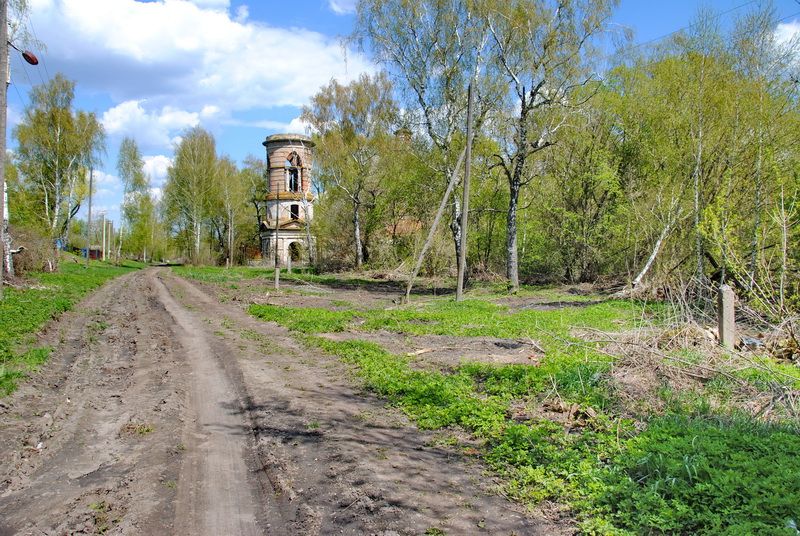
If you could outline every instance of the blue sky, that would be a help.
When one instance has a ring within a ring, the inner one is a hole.
[[[298,118],[302,104],[333,77],[345,83],[362,73],[378,70],[367,57],[354,50],[344,50],[338,38],[352,31],[354,0],[29,0],[31,12],[25,26],[47,47],[37,53],[42,63],[37,67],[26,66],[14,53],[12,60],[12,84],[9,88],[9,131],[18,122],[32,84],[40,84],[59,71],[76,82],[76,107],[96,112],[106,128],[108,149],[103,168],[95,175],[98,183],[94,205],[118,222],[122,187],[116,175],[117,148],[123,136],[134,136],[145,156],[146,168],[157,194],[161,189],[175,144],[184,130],[199,123],[215,135],[219,152],[240,161],[250,154],[262,156],[261,141],[268,135],[283,131],[303,132]],[[757,3],[748,0],[672,1],[622,0],[612,22],[633,30],[635,43],[656,39],[690,23],[701,4],[720,12],[735,10],[719,19],[723,25]],[[800,0],[776,0],[774,4],[784,24],[778,31],[788,34],[800,31]]]

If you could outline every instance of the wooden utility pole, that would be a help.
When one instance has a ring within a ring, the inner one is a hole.
[[[276,187],[275,223],[274,250],[274,286],[275,290],[279,289],[280,272],[279,261],[278,239],[279,231],[279,212],[280,208],[279,191],[279,187],[277,184]]]
[[[431,244],[440,220],[447,205],[448,201],[457,181],[460,168],[465,159],[466,151],[466,147],[462,152],[452,173],[449,182],[426,239],[413,270],[409,278],[404,296],[401,301],[409,302],[413,282],[420,270],[425,256]]]
[[[0,275],[0,301],[3,297],[3,292],[6,250],[5,225],[6,218],[5,209],[5,175],[6,137],[7,91],[7,75],[9,68],[8,37],[7,14],[8,0],[0,0],[0,72],[5,79],[0,90],[0,197],[0,242]]]
[[[456,301],[463,301],[463,289],[466,266],[467,248],[467,238],[470,188],[471,160],[471,149],[473,137],[473,84],[471,81],[468,87],[467,135],[467,143],[465,151],[465,165],[461,217],[460,256],[458,270],[456,296]]]
[[[106,231],[107,227],[106,226],[106,215],[104,211],[102,214],[102,225],[101,238],[102,236],[101,245],[101,260],[104,261],[106,260],[106,237],[107,239]]]
[[[92,201],[93,179],[93,167],[90,166],[88,211],[87,218],[86,241],[86,267],[88,268],[89,264],[91,243],[91,233],[92,211]]]

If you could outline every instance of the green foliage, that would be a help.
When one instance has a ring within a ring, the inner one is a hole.
[[[32,89],[29,104],[20,123],[13,131],[17,144],[15,158],[22,181],[25,202],[35,206],[36,222],[52,238],[65,237],[71,220],[77,212],[84,197],[88,194],[87,175],[88,168],[97,162],[97,154],[103,150],[105,141],[103,129],[95,114],[73,109],[75,83],[57,73],[50,81]]]
[[[669,416],[653,420],[644,432],[628,441],[625,450],[615,457],[600,476],[601,488],[594,498],[596,508],[616,525],[636,533],[750,534],[796,534],[796,530],[789,528],[789,523],[800,521],[800,469],[800,437],[795,430],[738,419],[722,421],[713,419]]]
[[[7,395],[15,389],[17,380],[23,377],[26,371],[33,369],[46,361],[52,349],[45,347],[32,347],[35,342],[35,335],[47,321],[70,309],[86,294],[112,278],[128,272],[133,268],[127,266],[117,267],[93,261],[88,269],[82,264],[67,262],[61,264],[58,272],[30,274],[44,288],[7,289],[0,304],[0,392]]]
[[[306,334],[347,329],[379,330],[384,329],[411,334],[436,334],[473,337],[535,338],[547,351],[537,365],[496,365],[467,361],[445,372],[414,369],[409,358],[389,353],[376,343],[358,340],[338,341],[305,334],[303,340],[354,365],[365,386],[400,407],[420,428],[435,429],[457,426],[471,433],[482,445],[481,456],[503,478],[505,494],[529,505],[549,499],[569,506],[586,534],[696,533],[701,534],[794,534],[787,527],[800,518],[795,506],[800,503],[800,436],[794,428],[760,425],[740,416],[714,417],[707,398],[664,392],[667,412],[637,427],[632,420],[614,414],[617,407],[607,376],[613,358],[579,343],[572,332],[579,325],[608,331],[631,326],[643,316],[658,321],[661,307],[616,301],[547,311],[527,310],[515,311],[476,298],[462,303],[441,300],[384,311],[337,311],[269,306],[252,306],[251,313]],[[562,423],[536,415],[543,397],[552,398],[555,392],[566,405],[577,404],[577,412]],[[521,418],[511,407],[532,411]]]
[[[277,322],[292,330],[304,333],[336,332],[343,331],[354,316],[353,311],[333,311],[322,308],[290,308],[272,305],[260,305],[254,304],[249,307],[249,313],[263,320]]]

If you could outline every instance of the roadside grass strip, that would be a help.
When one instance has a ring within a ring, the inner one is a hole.
[[[36,285],[26,289],[6,288],[3,299],[0,303],[0,396],[8,395],[16,389],[18,381],[28,373],[47,361],[52,350],[50,347],[35,347],[36,335],[48,321],[71,309],[81,298],[110,279],[139,268],[140,264],[127,262],[119,267],[92,261],[87,269],[84,264],[62,260],[56,273],[33,273],[31,278]]]
[[[274,321],[298,333],[302,340],[352,364],[367,387],[397,405],[423,430],[460,426],[482,443],[481,456],[503,479],[503,493],[531,507],[547,499],[570,506],[584,534],[783,534],[797,536],[800,523],[800,438],[794,426],[767,425],[737,414],[711,415],[708,404],[672,405],[666,413],[654,414],[639,423],[615,414],[615,398],[607,376],[614,359],[569,335],[572,328],[587,327],[608,331],[630,328],[643,318],[657,319],[660,313],[658,306],[619,301],[545,311],[524,310],[515,312],[485,301],[471,300],[460,303],[442,300],[398,309],[362,312],[252,304],[249,313],[264,320]],[[416,335],[431,334],[473,337],[531,338],[547,350],[539,365],[495,365],[468,361],[448,372],[413,369],[407,357],[391,354],[376,343],[359,340],[334,341],[314,334],[350,330],[385,330]],[[569,404],[577,404],[586,417],[570,423],[551,421],[532,412],[520,420],[511,406],[536,407],[544,397],[556,397]]]

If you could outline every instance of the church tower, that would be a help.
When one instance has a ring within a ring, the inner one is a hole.
[[[312,149],[314,144],[309,137],[297,134],[276,134],[267,137],[262,144],[266,149],[268,191],[265,198],[266,211],[261,218],[260,229],[262,256],[269,264],[274,264],[276,246],[278,249],[279,266],[283,267],[305,263],[309,260],[307,225],[313,219],[313,195],[311,191]]]

